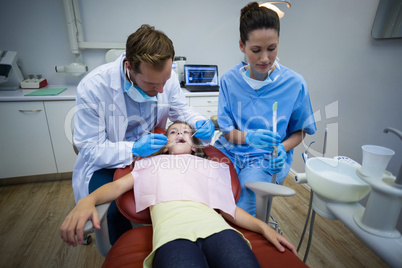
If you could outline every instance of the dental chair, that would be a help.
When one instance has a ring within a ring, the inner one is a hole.
[[[95,230],[98,248],[106,258],[102,267],[142,267],[144,260],[152,250],[152,230],[151,221],[148,208],[140,213],[136,213],[133,189],[119,197],[116,201],[118,208],[123,215],[133,222],[146,225],[129,230],[118,239],[115,244],[111,247],[109,243],[109,239],[107,230],[106,215],[108,204],[104,204],[97,207],[101,223],[101,230]],[[242,233],[250,242],[254,253],[260,263],[261,267],[307,267],[300,259],[288,250],[283,253],[279,252],[276,248],[261,235],[235,226],[232,226]],[[240,196],[240,184],[234,166],[226,156],[213,146],[208,146],[203,149],[211,161],[223,162],[229,165],[232,181],[232,190],[237,203]],[[283,196],[289,195],[271,187],[275,188],[288,187],[266,183],[264,186],[256,191],[260,199],[265,199],[266,204],[269,197],[278,193]],[[117,169],[114,175],[114,181],[120,178],[133,170],[133,164],[123,169]],[[86,232],[90,231],[92,222],[88,221],[85,228]],[[288,188],[288,193],[294,191]]]

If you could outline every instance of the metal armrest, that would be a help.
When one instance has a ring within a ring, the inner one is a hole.
[[[292,196],[296,194],[294,190],[288,187],[266,182],[254,181],[245,183],[245,186],[254,192],[256,196],[256,217],[261,220],[267,222],[269,218],[272,200],[272,197],[277,196]]]
[[[107,222],[107,217],[106,217],[109,206],[111,202],[96,206],[97,211],[99,216],[101,229],[100,230],[96,230],[93,226],[93,224],[91,220],[87,221],[84,228],[84,235],[91,233],[93,231],[95,232],[97,247],[101,254],[102,254],[105,258],[111,247],[109,239],[108,229]]]

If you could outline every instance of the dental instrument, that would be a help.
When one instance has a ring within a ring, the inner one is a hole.
[[[272,107],[273,112],[272,123],[273,131],[276,135],[277,131],[277,102],[275,102]],[[274,147],[273,158],[277,157],[278,151],[278,150],[277,146]],[[272,183],[276,183],[276,173],[274,173],[272,177]]]
[[[144,129],[143,131],[149,134],[153,134],[153,132],[149,131]],[[175,144],[176,143],[178,142],[176,141],[172,141],[168,139],[166,140],[168,141]]]
[[[202,126],[193,133],[190,137],[191,139],[198,131],[198,130],[205,126],[208,122],[208,120],[206,120]]]
[[[275,102],[272,107],[273,112],[272,123],[273,127],[273,131],[276,135],[277,131],[277,102]],[[273,154],[273,158],[277,157],[278,153],[278,149],[276,145],[274,148]],[[276,182],[277,175],[275,172],[272,177],[272,178],[271,182],[275,184]]]
[[[273,132],[276,133],[277,133],[277,102],[275,102],[272,107],[273,113],[272,120],[272,124]],[[272,197],[268,197],[268,202],[266,218],[265,222],[269,222],[269,217],[271,216],[270,213],[272,205]],[[274,173],[272,176],[271,183],[275,184],[276,182],[277,177],[277,173]],[[278,149],[275,145],[273,153],[272,158],[275,158],[276,157],[278,153]],[[277,228],[277,223],[275,219],[273,217],[274,223],[273,223]]]
[[[171,142],[171,143],[175,144],[179,141],[176,140],[173,140],[167,139],[167,141]],[[151,134],[153,133],[147,130],[142,130],[145,132],[149,134]],[[192,138],[195,134],[197,131],[196,132],[192,134],[190,138]],[[208,122],[206,122],[200,127],[202,127]],[[183,139],[186,143],[188,141],[184,139]]]
[[[302,157],[304,161],[305,164],[308,158],[308,151],[310,147],[314,142],[315,144],[315,141],[312,141],[309,145],[305,152],[303,154],[302,152]]]

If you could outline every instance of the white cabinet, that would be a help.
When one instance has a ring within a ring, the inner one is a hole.
[[[57,170],[47,123],[45,108],[43,102],[0,102],[0,120],[1,124],[0,133],[0,178],[14,177],[50,173],[56,173]]]
[[[195,109],[197,111],[204,116],[209,119],[212,116],[217,115],[218,105],[218,93],[215,94],[217,95],[211,96],[199,96],[195,95],[191,96],[187,96],[189,103],[189,105]],[[220,137],[221,133],[218,129],[217,131],[216,129],[214,137],[211,140],[211,144],[215,144],[213,143]]]
[[[46,111],[47,120],[51,138],[53,149],[55,159],[58,173],[69,172],[73,170],[76,159],[76,155],[73,148],[72,141],[73,118],[75,109],[75,101],[45,101],[44,103]]]
[[[5,178],[45,174],[72,172],[76,158],[71,142],[71,127],[74,111],[75,101],[35,101],[31,102],[0,102],[0,120],[1,124],[0,133],[0,178]]]
[[[209,118],[214,115],[217,115],[218,100],[218,96],[208,96],[204,97],[200,96],[194,96],[189,97],[189,105],[192,107],[201,114],[208,118]]]
[[[17,91],[13,94],[0,92],[0,179],[36,175],[72,172],[76,159],[72,144],[72,128],[75,105],[75,99],[76,91],[75,87],[71,87],[57,97],[32,97],[24,96],[31,91]],[[189,92],[183,89],[189,105],[207,118],[217,114],[218,98],[218,92]]]

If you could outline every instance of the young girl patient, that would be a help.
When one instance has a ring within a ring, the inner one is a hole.
[[[133,171],[120,179],[101,187],[89,195],[81,199],[66,218],[60,228],[61,237],[68,244],[74,246],[83,242],[83,228],[87,220],[92,220],[94,227],[100,230],[100,224],[95,205],[113,201],[126,192],[134,188],[138,211],[149,207],[153,226],[153,251],[144,262],[144,267],[259,267],[259,263],[250,248],[248,241],[236,230],[230,226],[225,220],[245,229],[262,234],[269,241],[281,252],[285,252],[285,246],[297,256],[295,247],[285,238],[279,234],[265,223],[254,217],[235,205],[230,182],[230,175],[227,165],[201,158],[203,153],[198,140],[192,136],[193,131],[187,123],[181,122],[175,122],[168,129],[166,133],[168,141],[165,147],[159,153],[167,153],[136,161]]]

